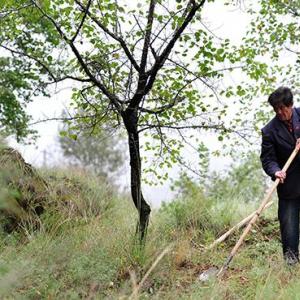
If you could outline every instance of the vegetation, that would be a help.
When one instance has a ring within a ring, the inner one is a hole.
[[[34,227],[39,226],[38,217],[44,210],[45,202],[49,202],[49,195],[47,182],[41,177],[37,173],[33,167],[25,162],[19,152],[11,148],[1,145],[0,154],[1,173],[0,176],[0,190],[1,198],[0,202],[1,222],[4,223],[4,228],[6,232],[12,232],[19,224],[30,224]]]
[[[1,297],[9,299],[81,298],[96,299],[110,298],[124,299],[133,298],[174,299],[174,293],[178,299],[266,299],[277,299],[294,298],[298,291],[297,277],[299,273],[298,268],[290,269],[284,265],[281,255],[278,225],[275,206],[265,214],[251,232],[228,270],[222,278],[203,282],[198,281],[199,274],[211,266],[221,266],[240,233],[236,232],[216,248],[209,250],[205,249],[214,239],[244,217],[253,211],[258,204],[259,196],[245,201],[242,189],[245,177],[241,170],[251,165],[254,172],[261,172],[255,166],[255,161],[251,159],[241,165],[233,166],[227,176],[223,176],[223,182],[234,182],[235,186],[231,190],[224,188],[222,201],[215,201],[214,191],[222,187],[220,178],[205,189],[190,180],[186,180],[177,199],[155,211],[149,228],[148,241],[144,248],[140,248],[135,237],[134,207],[130,204],[129,196],[120,195],[87,174],[66,172],[62,170],[39,170],[40,174],[49,185],[49,197],[46,202],[45,211],[40,217],[41,225],[38,229],[24,226],[11,234],[1,233],[0,289]],[[256,186],[261,183],[261,177],[252,177],[253,189],[249,184],[247,194],[261,196],[264,190],[258,193]],[[137,294],[133,294],[139,283],[161,253],[170,247],[138,289]]]
[[[125,140],[123,136],[115,132],[114,128],[113,128],[102,131],[98,130],[96,135],[86,129],[82,129],[79,133],[75,133],[71,134],[71,129],[67,135],[65,130],[62,130],[59,139],[59,144],[63,151],[64,156],[67,160],[67,165],[78,167],[86,170],[98,176],[111,182],[115,182],[116,177],[121,174],[121,167],[124,166],[125,157]],[[70,133],[72,137],[69,136]]]
[[[189,144],[194,138],[194,149],[201,149],[197,140],[186,131],[191,129],[215,131],[220,141],[234,133],[243,137],[253,131],[246,120],[241,120],[240,114],[226,122],[226,116],[232,103],[232,97],[242,104],[246,104],[241,111],[246,114],[253,111],[252,85],[267,86],[274,82],[274,77],[270,77],[265,63],[256,61],[256,52],[251,48],[240,48],[231,44],[228,38],[219,39],[203,22],[203,8],[212,1],[187,1],[179,0],[168,2],[152,0],[137,3],[132,7],[128,4],[111,0],[102,2],[90,0],[86,1],[75,0],[61,1],[10,0],[1,2],[0,46],[4,53],[5,68],[3,78],[7,75],[8,81],[9,96],[16,101],[21,93],[17,108],[18,115],[22,120],[21,124],[16,124],[16,114],[8,107],[8,113],[0,125],[11,132],[14,128],[19,138],[26,136],[24,129],[28,124],[23,113],[27,102],[37,95],[46,95],[50,93],[49,86],[67,81],[76,83],[72,95],[73,115],[64,119],[71,129],[70,136],[74,136],[74,131],[80,131],[83,125],[94,129],[109,125],[122,128],[127,133],[131,175],[131,191],[132,199],[139,213],[139,232],[142,240],[145,235],[151,210],[143,195],[141,187],[142,171],[141,148],[154,151],[156,161],[147,170],[156,175],[158,166],[163,173],[157,175],[162,180],[168,178],[168,169],[176,163],[185,163],[180,153],[185,144]],[[226,84],[221,87],[226,76],[234,76],[235,69],[240,69],[245,75],[247,84],[241,83],[233,87]],[[224,5],[236,6],[236,1],[224,1]],[[17,70],[21,70],[18,77]]]
[[[298,0],[286,1],[261,0],[259,6],[251,5],[249,2],[249,11],[252,15],[253,21],[251,24],[251,28],[244,40],[246,46],[250,47],[257,53],[255,54],[270,58],[275,64],[271,66],[275,68],[270,72],[274,74],[288,85],[295,90],[299,88],[299,74],[296,70],[298,69],[300,63],[299,40],[300,37],[298,27],[300,16],[300,4]],[[286,60],[282,57],[289,57]]]
[[[190,133],[191,129],[212,130],[221,143],[233,133],[250,144],[261,126],[269,117],[262,105],[257,105],[256,100],[266,95],[286,77],[294,89],[299,88],[299,6],[298,1],[274,1],[261,0],[248,10],[253,16],[253,22],[241,46],[231,45],[229,38],[219,39],[203,22],[203,10],[212,0],[172,1],[168,2],[152,0],[137,3],[135,7],[119,1],[73,0],[8,0],[0,2],[0,85],[0,127],[7,135],[14,134],[19,141],[34,133],[30,128],[30,117],[26,112],[26,105],[37,96],[50,96],[51,86],[73,81],[77,84],[72,93],[72,115],[63,118],[68,130],[62,134],[76,140],[83,128],[89,128],[96,136],[108,128],[123,128],[127,133],[131,175],[131,197],[136,208],[139,224],[137,232],[133,216],[135,212],[129,201],[129,196],[117,194],[112,188],[87,173],[72,173],[61,170],[40,170],[39,174],[17,155],[12,159],[6,158],[14,152],[1,149],[3,172],[0,177],[1,238],[0,283],[1,298],[15,299],[64,298],[136,298],[173,299],[175,293],[179,298],[246,299],[296,298],[299,291],[297,280],[298,268],[289,269],[282,263],[275,206],[258,222],[224,277],[201,283],[197,278],[201,272],[212,266],[221,266],[239,234],[233,234],[228,240],[212,250],[205,249],[218,236],[255,209],[266,187],[265,179],[261,172],[257,157],[250,154],[242,164],[234,167],[225,175],[214,174],[207,176],[207,146]],[[199,153],[201,182],[192,180],[186,174],[178,181],[179,193],[175,201],[164,205],[153,214],[148,233],[148,242],[143,247],[137,242],[135,231],[143,241],[147,230],[151,210],[141,190],[142,175],[155,174],[160,181],[169,178],[166,169],[177,163],[187,166],[181,156],[185,143]],[[155,162],[143,174],[141,149],[154,151]],[[227,75],[234,76],[238,68],[242,73],[236,85],[227,84]],[[291,54],[291,62],[281,64],[282,48]],[[221,150],[238,151],[225,142]],[[223,4],[236,6],[236,1],[225,0]]]

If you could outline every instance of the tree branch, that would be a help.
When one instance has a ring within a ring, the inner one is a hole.
[[[95,114],[91,115],[80,116],[68,117],[56,117],[44,119],[33,122],[28,124],[28,126],[31,126],[50,121],[69,121],[79,119],[84,119],[93,118],[98,116],[98,114]]]
[[[187,129],[204,129],[209,130],[207,129],[219,130],[228,131],[228,129],[224,127],[225,126],[221,124],[203,125],[190,125],[182,126],[170,125],[162,124],[164,125],[146,124],[139,124],[139,127],[145,127],[138,131],[139,133],[149,129],[154,129],[158,127],[162,128],[178,130]]]
[[[150,3],[148,13],[147,23],[145,33],[144,43],[142,53],[140,68],[142,75],[145,71],[145,67],[146,68],[148,52],[149,50],[150,40],[152,29],[153,23],[154,11],[156,3],[156,0],[151,0]]]
[[[140,67],[140,71],[138,81],[137,89],[135,94],[131,100],[128,109],[133,109],[138,105],[145,94],[144,95],[144,90],[147,82],[148,76],[145,72],[150,43],[150,39],[152,30],[154,14],[155,4],[156,6],[156,0],[151,0],[150,3],[148,12],[147,23],[145,31],[144,43],[142,53]]]
[[[290,48],[285,46],[285,49],[288,51],[297,55],[300,55],[300,52],[298,51],[296,51]]]
[[[77,77],[71,75],[67,75],[63,77],[55,77],[54,73],[53,73],[47,65],[40,60],[31,55],[27,54],[26,52],[22,52],[8,47],[3,45],[0,45],[0,47],[12,53],[12,54],[16,54],[22,57],[23,56],[24,58],[24,56],[34,61],[47,71],[48,75],[53,79],[53,82],[45,82],[45,84],[52,84],[56,83],[69,79],[81,82],[91,82],[91,79],[87,78],[83,78]]]
[[[76,57],[79,63],[88,77],[89,77],[103,93],[115,106],[119,113],[120,113],[122,109],[121,106],[119,99],[114,94],[110,93],[106,87],[93,75],[87,65],[84,61],[78,50],[74,44],[65,34],[53,18],[46,14],[40,6],[33,0],[31,0],[33,4],[37,7],[44,17],[45,17],[53,24],[57,31],[65,41],[70,47],[73,53]]]
[[[218,101],[218,102],[222,103],[214,87],[208,83],[202,78],[197,74],[196,73],[191,71],[184,66],[176,62],[169,58],[167,59],[169,60],[177,66],[178,66],[187,72],[195,77],[195,79],[197,79],[199,80],[211,90],[215,96]]]
[[[27,53],[12,49],[2,44],[1,43],[0,47],[8,51],[13,54],[16,54],[20,56],[26,57],[30,59],[35,61],[37,63],[48,72],[49,76],[56,82],[57,82],[57,79],[53,73],[50,69],[45,63],[31,55],[27,54]]]
[[[172,102],[168,104],[155,109],[156,110],[153,110],[142,107],[138,108],[140,109],[140,111],[152,114],[156,114],[156,115],[161,113],[169,109],[170,109],[176,105],[184,100],[184,98],[179,99],[179,95],[190,83],[194,81],[195,80],[188,80],[186,84],[179,89],[175,96],[172,100]]]
[[[89,86],[86,87],[81,90],[80,89],[80,93],[84,100],[95,110],[95,114],[99,113],[98,112],[98,110],[96,106],[92,103],[91,103],[85,94],[86,91],[94,87],[95,87],[94,83],[93,85]]]
[[[27,4],[27,5],[22,6],[15,8],[17,9],[4,10],[0,11],[0,18],[4,18],[11,14],[12,13],[17,13],[24,9],[25,9],[31,6],[31,4]]]
[[[111,37],[118,42],[119,42],[129,60],[136,70],[136,71],[140,72],[140,68],[137,63],[130,51],[128,47],[123,39],[112,32],[106,27],[89,11],[87,9],[80,1],[76,0],[74,1],[79,5],[82,10],[86,11],[87,15],[97,24],[97,26],[105,32]]]
[[[152,76],[150,77],[150,81],[147,86],[146,88],[147,90],[151,89],[153,83],[156,75],[158,71],[163,65],[165,61],[168,57],[170,53],[176,42],[187,26],[191,21],[198,10],[204,5],[205,1],[206,0],[202,0],[197,6],[193,0],[193,5],[190,11],[187,15],[184,21],[181,26],[177,29],[172,38],[159,57],[159,58],[153,67],[149,72]]]
[[[147,94],[151,89],[154,83],[157,74],[159,70],[163,67],[164,63],[168,57],[175,44],[187,26],[191,21],[195,15],[198,10],[205,4],[205,0],[203,0],[198,4],[193,0],[188,3],[189,6],[192,2],[192,7],[185,19],[180,27],[178,27],[173,36],[163,51],[161,55],[158,56],[156,61],[152,68],[147,72],[146,71],[145,78],[149,79],[146,85],[142,88],[142,82],[138,88],[136,93],[132,99],[131,99],[129,108],[133,108],[137,106],[140,102],[143,96]]]
[[[204,124],[198,125],[181,125],[183,126],[178,125],[164,124],[160,125],[154,124],[139,124],[139,127],[143,127],[137,132],[139,133],[149,129],[156,129],[157,127],[169,129],[174,130],[195,129],[216,130],[222,131],[228,133],[232,133],[236,134],[250,144],[252,144],[250,140],[248,140],[247,136],[250,136],[249,135],[241,133],[241,131],[230,128],[225,127],[223,123],[219,124],[214,124],[208,125]]]
[[[167,11],[171,16],[163,25],[157,34],[155,34],[155,36],[153,40],[151,41],[150,45],[152,46],[155,41],[159,36],[161,33],[167,26],[174,17],[175,16],[182,11],[186,10],[183,8],[177,11],[175,14],[169,11],[166,7],[161,4]]]
[[[163,149],[162,147],[163,145],[170,155],[173,155],[171,150],[169,146],[167,145],[165,141],[163,132],[162,131],[162,127],[159,120],[158,116],[156,114],[156,120],[157,118],[158,125],[156,128],[158,134],[160,139],[161,144],[160,149],[160,156],[162,159],[162,153]],[[178,163],[186,168],[192,172],[200,177],[201,177],[201,174],[195,170],[186,163],[184,161],[180,155],[181,154],[179,154],[175,156],[175,158],[178,162]],[[187,142],[183,136],[180,130],[178,128],[178,131],[182,139],[186,142]],[[187,143],[188,145],[190,144],[188,143]],[[197,150],[196,148],[195,150]]]
[[[89,0],[85,10],[84,9],[84,14],[80,23],[75,34],[71,40],[72,44],[74,42],[78,35],[84,23],[88,12],[93,0]]]

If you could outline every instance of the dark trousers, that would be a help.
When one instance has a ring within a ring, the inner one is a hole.
[[[299,255],[299,248],[298,250],[299,242],[299,217],[300,201],[300,197],[293,199],[279,199],[278,214],[279,221],[280,223],[281,239],[284,257],[292,256],[298,259]]]

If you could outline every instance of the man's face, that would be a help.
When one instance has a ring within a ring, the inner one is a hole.
[[[275,112],[277,117],[282,121],[286,121],[291,119],[292,115],[292,113],[293,105],[289,106],[285,106],[284,104],[280,104],[273,108]]]

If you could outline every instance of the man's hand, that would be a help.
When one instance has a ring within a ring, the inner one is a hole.
[[[279,179],[280,181],[280,183],[284,183],[284,181],[286,177],[286,172],[282,171],[278,171],[275,173],[275,177]]]
[[[279,179],[280,181],[280,183],[284,183],[284,181],[286,177],[286,172],[282,171],[278,171],[275,173],[275,177]],[[300,139],[299,137],[296,141],[296,148],[299,152],[300,150]]]
[[[300,150],[300,138],[298,138],[296,142],[296,146],[297,150]]]

